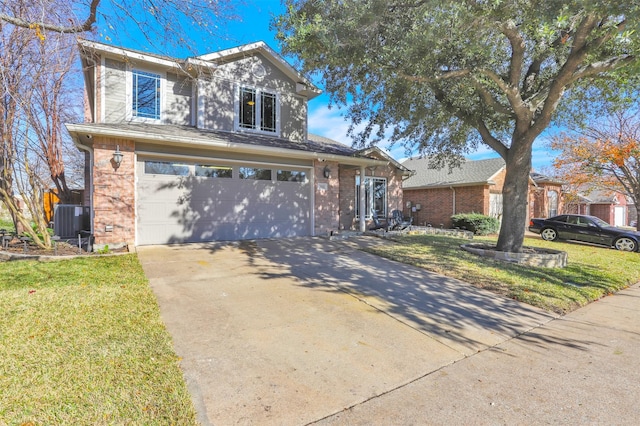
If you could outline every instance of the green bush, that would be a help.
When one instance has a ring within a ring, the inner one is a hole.
[[[500,225],[499,221],[496,218],[477,213],[465,213],[463,214],[452,215],[452,219],[453,227],[471,231],[477,235],[485,235],[494,234],[498,232]]]

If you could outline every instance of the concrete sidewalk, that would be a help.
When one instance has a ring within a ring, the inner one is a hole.
[[[162,317],[172,335],[202,424],[306,424],[315,422],[333,424],[556,423],[573,422],[630,423],[639,413],[631,401],[636,401],[637,368],[639,291],[637,287],[556,320],[548,313],[437,275],[358,251],[352,242],[332,242],[316,238],[225,244],[141,247],[138,254],[160,304]]]
[[[361,425],[378,424],[600,424],[635,425],[640,417],[639,391],[640,375],[640,285],[635,286],[591,304],[541,327],[490,349],[447,366],[402,388],[373,399],[318,422],[317,424]]]

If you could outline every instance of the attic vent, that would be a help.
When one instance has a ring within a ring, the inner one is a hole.
[[[260,79],[265,77],[267,73],[265,68],[262,64],[258,63],[257,63],[253,65],[252,69],[252,73],[256,78],[260,78]]]

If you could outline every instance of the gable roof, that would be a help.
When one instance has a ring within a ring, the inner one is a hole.
[[[482,160],[467,160],[458,167],[451,170],[447,167],[440,169],[428,168],[429,159],[427,158],[405,160],[402,164],[415,173],[403,182],[403,189],[435,188],[440,187],[462,186],[491,185],[496,184],[492,179],[501,171],[505,168],[505,161],[501,158],[497,158]]]
[[[547,176],[537,172],[532,171],[530,174],[531,179],[537,184],[545,184],[543,183],[551,184],[562,185],[565,183],[555,178]]]
[[[622,195],[613,191],[609,191],[597,189],[582,191],[577,194],[579,198],[581,203],[590,204],[616,204],[618,200],[618,196]]]
[[[390,155],[380,148],[376,146],[367,148],[366,148],[356,152],[360,155],[369,157],[372,156],[385,159],[391,164],[397,168],[403,171],[405,176],[412,176],[412,171],[408,168],[390,156]]]
[[[304,94],[310,99],[319,95],[323,92],[319,89],[297,71],[280,55],[272,49],[263,41],[251,43],[212,53],[201,55],[196,57],[197,59],[214,63],[225,63],[242,57],[259,53],[264,56],[289,78],[297,83],[298,87],[298,93]]]
[[[296,92],[311,99],[321,94],[321,90],[298,72],[281,56],[262,41],[207,54],[183,59],[145,52],[133,49],[124,48],[79,38],[78,44],[82,53],[91,52],[105,54],[121,58],[134,59],[168,68],[177,68],[188,74],[187,70],[196,68],[212,70],[216,68],[217,64],[229,62],[242,57],[259,53],[272,63],[289,78],[296,83]]]

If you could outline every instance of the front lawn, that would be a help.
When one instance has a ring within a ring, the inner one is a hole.
[[[22,261],[0,263],[0,424],[143,424],[147,425],[196,424],[195,413],[169,335],[160,319],[157,303],[135,254],[113,257],[94,257],[45,263]]]
[[[469,240],[435,235],[406,235],[396,238],[392,244],[378,246],[367,250],[375,254],[405,263],[421,267],[440,274],[462,280],[479,287],[487,289],[514,299],[558,313],[565,313],[640,281],[640,253],[621,252],[611,249],[571,243],[550,243],[537,238],[525,238],[525,246],[534,246],[566,251],[568,255],[568,267],[559,269],[522,266],[479,257],[460,249],[460,244],[469,243]],[[494,245],[497,238],[477,237],[472,242],[486,242]]]

